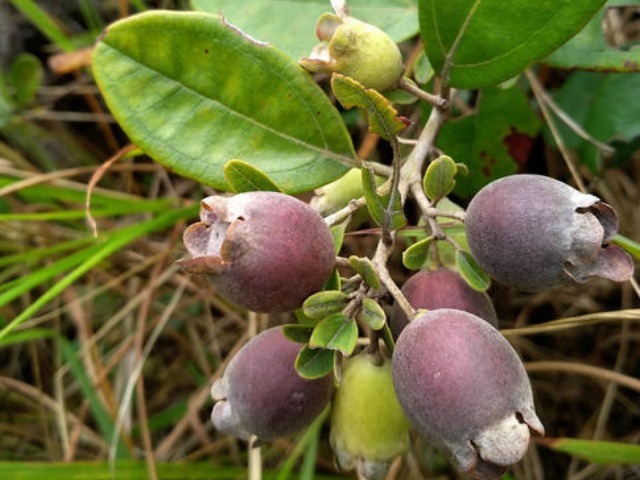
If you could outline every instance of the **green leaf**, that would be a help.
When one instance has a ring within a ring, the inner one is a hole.
[[[353,146],[341,117],[319,86],[293,61],[272,47],[257,43],[217,16],[190,12],[149,11],[117,22],[109,26],[94,49],[93,68],[96,80],[111,111],[133,142],[156,160],[177,173],[222,190],[229,190],[222,166],[231,158],[240,158],[264,172],[287,193],[296,193],[310,190],[333,180],[346,172],[346,164],[355,164]]]
[[[49,461],[0,461],[0,478],[15,480],[84,480],[88,479],[95,480],[148,480],[149,476],[148,463],[145,459],[139,460],[125,460],[107,461],[87,460],[61,461],[57,462]],[[227,480],[246,476],[247,471],[246,466],[231,466],[223,459],[202,461],[178,461],[156,462],[155,466],[160,480]],[[264,479],[274,480],[276,471],[264,468]],[[315,480],[336,480],[336,476],[322,475],[318,474]]]
[[[309,348],[321,348],[339,351],[346,355],[350,355],[354,350],[356,346],[358,337],[358,330],[357,323],[352,319],[343,314],[339,313],[329,316],[320,322],[314,329],[309,342]]]
[[[333,371],[334,365],[334,358],[335,352],[327,349],[312,349],[305,345],[301,349],[296,358],[295,363],[295,367],[299,375],[310,380],[323,377]]]
[[[62,357],[69,366],[71,372],[80,389],[83,393],[88,402],[92,415],[96,422],[104,438],[112,439],[116,427],[113,418],[98,393],[93,382],[80,359],[80,353],[77,345],[62,337],[58,337],[59,346]],[[125,448],[123,442],[119,442],[117,449],[117,458],[126,458],[130,455]]]
[[[341,280],[339,272],[337,268],[334,268],[333,272],[325,284],[323,288],[325,290],[341,290]]]
[[[374,330],[380,330],[385,327],[386,318],[386,314],[378,302],[371,298],[365,298],[362,303],[362,319],[368,326]]]
[[[8,81],[14,89],[15,92],[14,97],[18,106],[23,107],[33,99],[42,82],[44,73],[43,68],[38,58],[33,55],[26,53],[19,55],[13,63],[9,71],[8,77]]]
[[[253,191],[270,191],[281,192],[282,190],[262,171],[249,163],[242,160],[235,159],[229,161],[225,164],[223,169],[226,180],[233,192],[237,193]]]
[[[455,254],[455,259],[457,268],[460,274],[473,289],[479,291],[486,291],[489,287],[491,282],[490,278],[475,261],[471,255],[463,250],[457,250]]]
[[[338,255],[342,247],[344,240],[345,233],[349,222],[349,218],[341,223],[335,225],[330,228],[330,233],[331,233],[334,245],[334,250],[337,256]]]
[[[640,135],[640,103],[628,99],[635,98],[640,90],[640,75],[584,72],[575,72],[567,80],[554,97],[558,105],[591,136],[602,142],[618,139],[629,142]],[[597,172],[602,166],[601,155],[595,146],[579,137],[568,127],[563,122],[557,121],[559,132],[566,146],[577,151],[579,160],[593,172]]]
[[[414,77],[417,83],[421,85],[427,84],[433,77],[435,73],[433,68],[429,60],[424,51],[421,51],[415,61],[413,67]]]
[[[341,312],[344,309],[348,302],[348,296],[340,291],[333,290],[329,291],[323,291],[315,293],[306,299],[303,304],[303,313],[308,317],[312,319],[321,319],[326,317],[329,315]]]
[[[423,181],[423,188],[428,198],[435,203],[442,198],[448,196],[453,190],[456,183],[455,177],[458,170],[456,164],[450,156],[442,155],[430,163],[425,173]]]
[[[504,90],[497,88],[484,89],[481,93],[475,113],[446,123],[443,127],[438,138],[439,148],[468,167],[470,175],[456,177],[455,193],[463,197],[471,196],[487,184],[493,180],[516,172],[519,165],[523,165],[527,160],[535,138],[539,131],[540,122],[523,91],[516,87]]]
[[[311,335],[313,331],[313,327],[309,325],[292,324],[288,324],[283,326],[283,333],[285,337],[295,342],[305,344],[309,342]]]
[[[560,437],[562,438],[549,439],[541,443],[555,450],[563,452],[593,463],[606,465],[619,464],[640,464],[640,445],[617,442],[588,440]]]
[[[577,34],[602,6],[605,0],[537,0],[512,0],[508,2],[501,0],[419,0],[419,15],[421,35],[429,58],[436,71],[452,87],[471,89],[495,85],[516,75],[534,61],[547,55]]]
[[[354,255],[349,257],[349,263],[356,273],[359,274],[368,285],[375,290],[381,289],[381,283],[372,261],[366,257],[358,257]]]
[[[398,113],[389,100],[374,89],[367,88],[355,80],[342,74],[334,73],[331,79],[331,87],[339,102],[344,108],[349,109],[356,107],[363,109],[365,111],[370,132],[380,135],[384,140],[391,141],[400,132],[406,128],[407,124],[402,121],[398,118]]]
[[[430,236],[409,246],[402,254],[402,262],[405,267],[411,270],[419,270],[427,260],[430,247],[434,237]]]
[[[294,59],[308,56],[314,46],[319,42],[315,35],[315,24],[320,15],[331,10],[328,0],[300,0],[293,2],[284,2],[280,0],[191,0],[194,9],[222,15],[254,37],[271,43]],[[414,36],[418,31],[416,0],[349,0],[348,4],[352,15],[361,20],[376,25],[388,34],[397,43]]]
[[[640,72],[640,47],[636,45],[629,48],[617,48],[608,44],[604,34],[603,25],[604,16],[609,9],[618,6],[632,5],[630,0],[608,0],[606,4],[576,36],[543,60],[543,63],[559,68],[574,69],[596,70],[600,72]],[[636,0],[634,4],[639,5],[640,3]]]
[[[0,349],[8,346],[22,343],[35,342],[43,339],[58,338],[58,333],[52,330],[39,328],[32,328],[22,331],[14,332],[0,340]]]
[[[370,214],[374,221],[380,225],[383,225],[390,198],[390,194],[380,195],[377,190],[376,178],[373,172],[367,168],[362,168],[362,183],[367,206]],[[393,208],[390,228],[394,230],[405,226],[407,222],[404,213],[399,195],[395,195],[395,200]]]

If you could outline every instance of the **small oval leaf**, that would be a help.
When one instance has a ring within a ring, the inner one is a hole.
[[[331,87],[339,102],[344,108],[349,109],[357,107],[365,111],[370,132],[380,135],[384,139],[389,141],[406,128],[406,124],[398,118],[398,113],[389,100],[377,91],[373,89],[365,87],[357,81],[345,75],[334,73],[331,79]]]
[[[365,298],[362,303],[362,319],[368,326],[374,330],[380,330],[384,328],[386,320],[386,314],[378,302],[370,298]]]
[[[119,21],[109,26],[93,51],[93,69],[96,81],[111,111],[132,141],[157,161],[180,174],[221,190],[229,190],[222,166],[231,158],[240,158],[263,171],[288,194],[307,191],[336,179],[356,163],[352,142],[341,116],[320,87],[293,60],[272,47],[248,37],[221,17],[197,12],[148,11]]]
[[[402,262],[405,267],[411,270],[419,270],[427,260],[431,244],[434,238],[430,236],[417,242],[408,247],[402,254]]]
[[[224,175],[232,191],[236,193],[255,191],[268,191],[283,192],[269,176],[258,168],[245,161],[237,159],[233,159],[228,161],[224,166]]]
[[[462,250],[458,249],[456,252],[455,257],[456,265],[460,274],[465,280],[474,290],[485,291],[489,288],[491,281],[488,275],[476,262],[470,254]]]
[[[358,273],[363,279],[365,283],[375,290],[381,289],[381,284],[379,278],[372,261],[368,258],[364,257],[351,256],[349,259],[349,263],[356,273]]]
[[[441,155],[430,163],[425,173],[423,181],[423,186],[426,196],[435,203],[452,192],[456,184],[455,179],[458,169],[455,163],[451,157],[445,155]]]
[[[313,327],[309,325],[292,324],[288,324],[283,326],[283,332],[284,336],[293,341],[299,343],[305,344],[309,342],[311,335],[313,331]]]
[[[311,380],[323,377],[332,372],[334,368],[334,351],[325,349],[312,349],[305,345],[301,349],[296,358],[294,365],[299,375],[304,378]]]
[[[343,314],[333,314],[321,321],[314,329],[309,342],[309,348],[324,348],[332,350],[338,350],[346,355],[350,355],[356,347],[358,335],[358,328],[356,322]]]
[[[345,221],[330,228],[330,233],[331,233],[334,245],[334,250],[337,256],[342,248],[346,229],[349,223],[349,219],[345,220]]]
[[[307,298],[303,304],[303,311],[306,316],[313,319],[322,319],[332,314],[339,313],[344,309],[348,301],[347,295],[340,291],[332,290],[318,292]]]
[[[14,96],[18,107],[23,107],[33,100],[38,89],[41,85],[44,74],[44,70],[39,59],[33,55],[28,53],[22,53],[16,57],[9,71],[7,80],[13,88],[15,92]]]
[[[390,198],[390,194],[380,195],[377,190],[376,178],[373,172],[367,168],[362,168],[362,180],[364,195],[369,213],[374,221],[380,225],[383,225]],[[395,195],[395,201],[391,213],[391,221],[389,226],[393,231],[406,225],[407,223],[401,202],[400,195]]]

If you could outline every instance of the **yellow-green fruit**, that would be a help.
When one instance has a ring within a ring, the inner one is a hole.
[[[406,452],[409,445],[409,424],[400,406],[394,390],[391,373],[391,362],[386,358],[381,366],[374,365],[373,357],[367,354],[360,354],[347,361],[343,370],[341,382],[334,397],[332,412],[330,441],[340,467],[346,469],[357,467],[361,475],[366,478],[383,477],[391,461],[396,457]]]
[[[336,29],[330,41],[329,48],[329,54],[334,63],[333,70],[353,78],[366,87],[382,91],[394,87],[402,75],[403,70],[402,57],[397,45],[386,33],[375,26],[348,16]]]

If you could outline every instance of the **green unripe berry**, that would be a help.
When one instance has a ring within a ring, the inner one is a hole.
[[[391,362],[386,358],[381,366],[374,363],[374,357],[368,354],[360,354],[350,359],[345,363],[340,384],[335,394],[332,411],[330,441],[340,467],[345,469],[356,468],[362,478],[383,478],[392,460],[407,451],[409,444],[409,424],[402,410],[394,390],[391,373]]]
[[[403,72],[403,65],[401,53],[395,42],[383,31],[377,27],[348,16],[341,17],[328,13],[321,16],[316,25],[316,32],[319,39],[325,42],[314,49],[310,57],[301,60],[302,66],[311,71],[324,71],[341,73],[352,78],[368,88],[383,91],[394,87],[400,79]]]
[[[351,77],[367,87],[382,91],[393,87],[397,82],[402,74],[403,68],[401,54],[397,46],[386,33],[376,27],[353,18],[349,16],[336,30],[329,45],[329,51],[332,58],[335,62],[335,71]]]

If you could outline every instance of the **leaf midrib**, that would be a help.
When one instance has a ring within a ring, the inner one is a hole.
[[[358,162],[353,158],[345,156],[309,143],[275,129],[235,110],[216,99],[207,96],[188,86],[176,79],[150,66],[143,63],[127,54],[122,50],[103,40],[102,45],[111,49],[140,68],[144,69],[174,83],[184,90],[189,92],[195,96],[210,102],[214,105],[234,116],[292,144],[297,145],[315,153],[328,157],[346,166],[350,167],[359,166]]]

